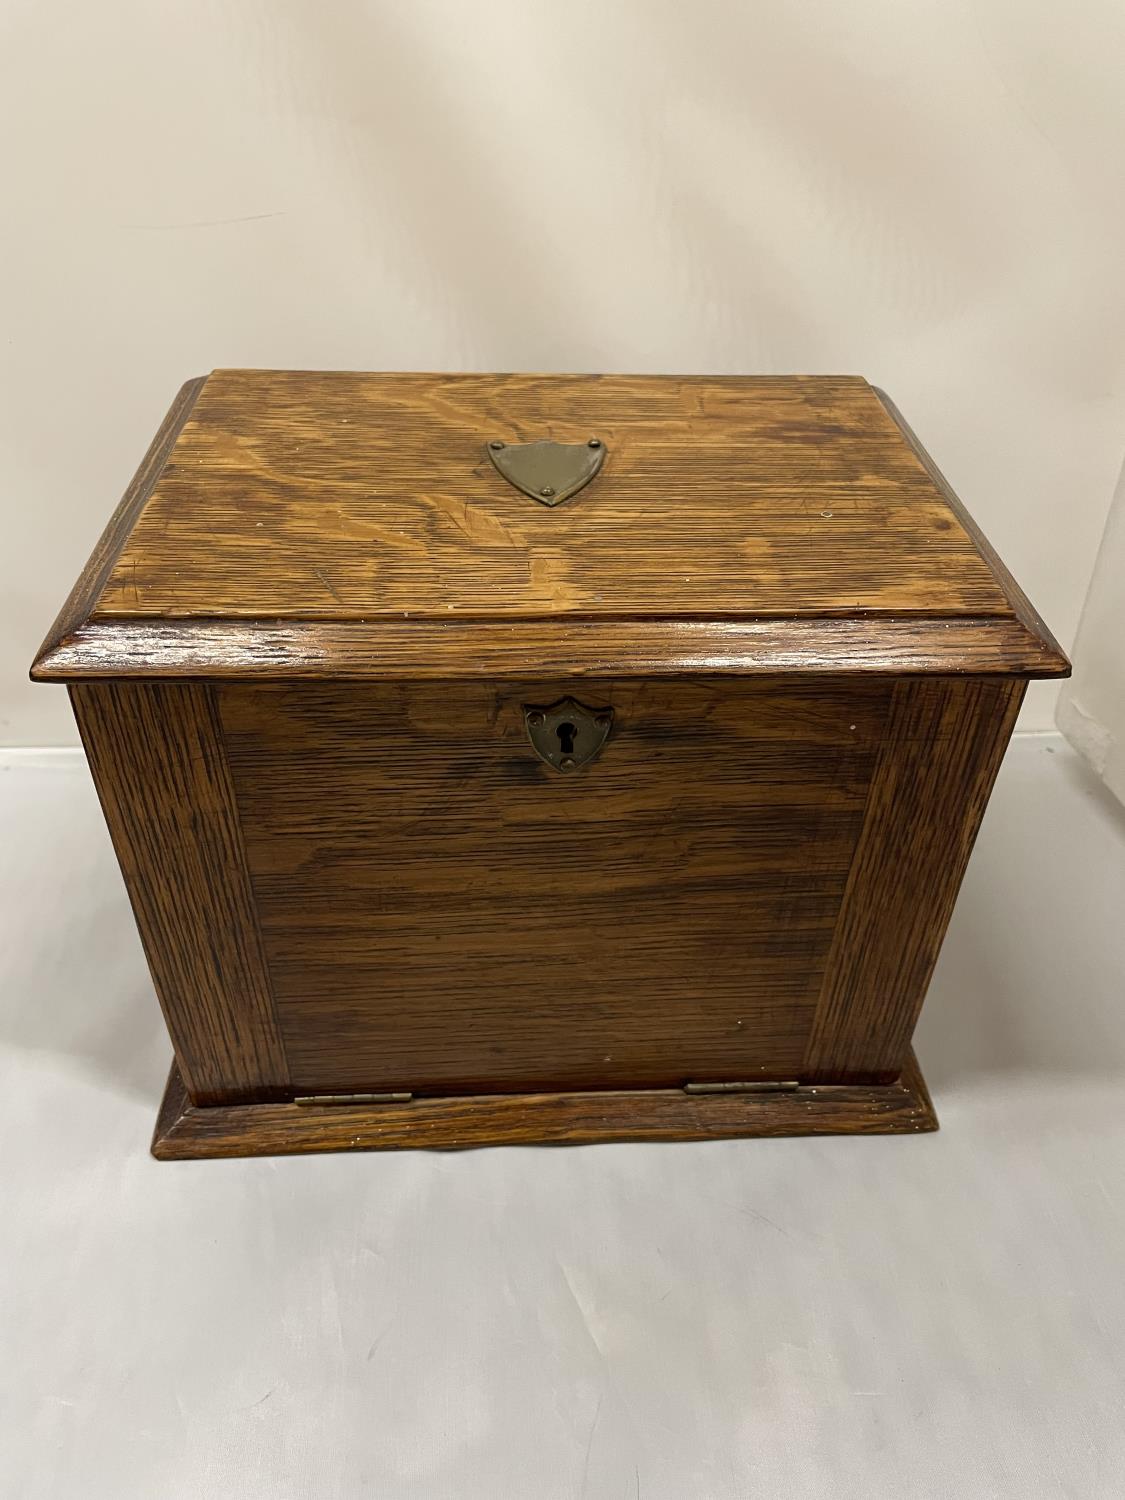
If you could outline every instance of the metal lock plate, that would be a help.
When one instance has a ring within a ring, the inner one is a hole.
[[[510,443],[495,438],[486,445],[486,452],[496,468],[505,479],[524,494],[546,506],[557,506],[583,488],[599,471],[605,459],[605,446],[599,438],[593,437],[584,443],[566,444],[545,440],[526,443]]]
[[[596,757],[608,738],[613,722],[613,710],[609,708],[590,708],[569,697],[548,707],[524,706],[526,729],[533,748],[545,763],[564,774],[573,772]]]

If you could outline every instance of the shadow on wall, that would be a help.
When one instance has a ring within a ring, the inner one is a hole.
[[[1034,736],[1014,740],[1000,775],[962,890],[917,1033],[917,1051],[930,1087],[953,1086],[968,1074],[1032,1073],[1062,1076],[1113,1077],[1125,1070],[1125,1033],[1121,1026],[1121,946],[1111,941],[1125,915],[1125,811],[1063,740]]]

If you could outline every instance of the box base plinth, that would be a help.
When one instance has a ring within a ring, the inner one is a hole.
[[[351,1105],[301,1105],[282,1103],[196,1107],[189,1102],[177,1066],[173,1063],[152,1142],[152,1154],[162,1160],[390,1149],[454,1149],[506,1145],[556,1145],[635,1141],[693,1141],[737,1137],[776,1137],[827,1134],[876,1135],[933,1131],[938,1122],[913,1052],[900,1078],[888,1085],[810,1085],[791,1091],[693,1096],[678,1090],[651,1090],[420,1098],[407,1103]]]

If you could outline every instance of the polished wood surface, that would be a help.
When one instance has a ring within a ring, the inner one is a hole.
[[[508,1145],[575,1145],[619,1141],[702,1141],[733,1137],[917,1134],[936,1130],[939,1122],[912,1054],[900,1078],[890,1085],[812,1086],[789,1092],[694,1096],[676,1090],[598,1091],[421,1099],[402,1104],[328,1105],[265,1104],[208,1108],[193,1108],[173,1065],[152,1142],[153,1155],[163,1160],[387,1149],[456,1149]]]
[[[990,618],[899,620],[886,618],[704,622],[683,620],[488,622],[164,622],[151,620],[94,624],[78,629],[38,661],[31,675],[42,682],[132,677],[273,680],[523,679],[533,671],[549,676],[729,674],[741,676],[801,672],[893,676],[949,672],[1043,678],[1066,676],[1070,670],[1066,657],[1016,619]]]
[[[383,678],[482,675],[816,671],[1065,676],[1067,660],[889,400],[860,379],[827,377],[407,376],[221,370],[187,385],[31,670],[37,681],[78,681],[107,677]],[[494,429],[501,409],[513,414],[507,436],[570,435],[597,422],[611,450],[602,473],[571,502],[547,511],[507,484],[484,455],[480,428]]]
[[[135,915],[152,976],[185,1081],[196,1103],[287,1095],[290,1080],[275,1017],[253,898],[246,872],[239,821],[211,688],[197,684],[105,683],[71,688],[72,704]]]
[[[1019,681],[928,679],[897,684],[835,935],[802,1078],[826,1081],[887,1081],[901,1069],[995,777],[1014,727],[1026,686]]]
[[[712,377],[358,374],[345,372],[218,371],[208,379],[94,610],[94,617],[448,618],[807,616],[876,610],[892,614],[1010,615],[1010,605],[985,560],[867,382],[857,377]],[[483,451],[488,439],[580,441],[594,435],[605,442],[607,457],[599,477],[576,497],[553,511],[532,502],[501,478]]]
[[[656,683],[631,678],[603,681],[360,686],[220,687],[218,699],[279,1020],[294,1086],[307,1091],[388,1090],[475,1092],[678,1085],[690,1080],[792,1078],[800,1070],[891,696],[888,682],[706,680]],[[561,775],[538,760],[525,732],[523,707],[568,697],[614,708],[614,728],[600,756],[572,776]]]

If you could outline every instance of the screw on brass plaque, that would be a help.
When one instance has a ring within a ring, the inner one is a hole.
[[[609,708],[589,708],[568,697],[548,707],[524,706],[525,723],[531,744],[541,759],[557,771],[569,773],[588,763],[599,753],[608,738],[613,721],[613,710]]]
[[[513,486],[529,497],[546,506],[557,506],[575,494],[593,479],[603,465],[606,451],[604,443],[596,436],[583,443],[567,444],[544,440],[527,443],[510,443],[496,438],[486,444],[486,452],[499,473]]]

